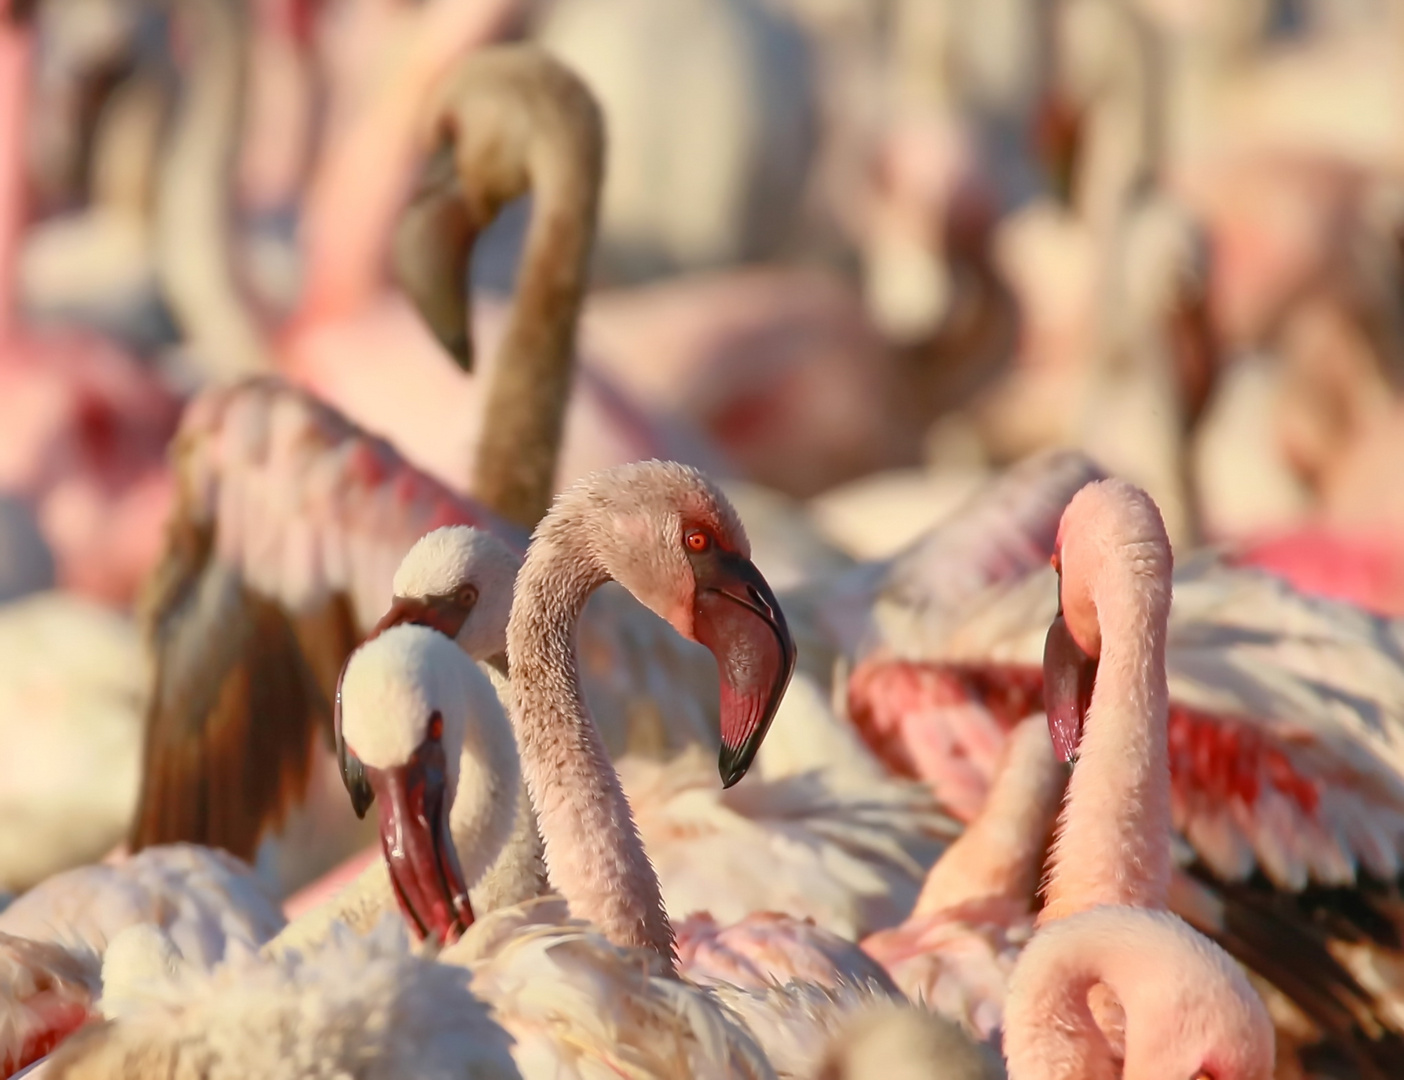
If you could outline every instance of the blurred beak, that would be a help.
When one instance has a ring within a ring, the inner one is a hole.
[[[1066,624],[1060,603],[1059,610],[1049,629],[1046,639],[1043,659],[1044,675],[1044,701],[1052,744],[1061,760],[1068,763],[1076,760],[1097,674],[1098,658],[1089,655],[1079,646]]]
[[[408,624],[427,626],[451,638],[456,638],[471,611],[471,607],[444,597],[418,598],[395,597],[390,607],[373,629],[368,639],[394,626]]]
[[[435,337],[463,370],[473,371],[472,343],[469,334],[469,254],[475,235],[460,189],[452,149],[444,146],[429,159],[421,173],[418,189],[400,217],[392,243],[392,271],[397,283],[413,303]]]
[[[745,775],[773,719],[796,664],[796,648],[776,598],[762,575],[750,561],[734,555],[722,555],[712,563],[705,581],[698,581],[693,625],[696,639],[712,652],[719,667],[721,691],[721,743],[719,770],[724,787],[731,787]]]
[[[456,939],[473,921],[468,892],[448,828],[443,747],[435,740],[421,746],[406,765],[388,769],[365,768],[366,777],[376,796],[382,846],[394,892],[407,921],[419,937],[431,937],[445,943]]]

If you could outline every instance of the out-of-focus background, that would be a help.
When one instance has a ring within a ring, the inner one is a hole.
[[[1404,12],[1398,0],[265,0],[7,0],[0,103],[0,600],[57,589],[70,607],[0,624],[5,716],[84,698],[80,740],[58,719],[0,762],[0,792],[13,825],[57,765],[90,756],[106,781],[73,816],[120,818],[134,796],[146,659],[132,629],[133,604],[158,555],[173,493],[167,454],[185,402],[202,386],[266,371],[310,388],[450,486],[465,489],[480,417],[443,391],[469,380],[410,312],[390,273],[391,228],[433,140],[424,122],[439,79],[463,54],[496,40],[535,39],[579,72],[603,105],[607,167],[559,481],[636,456],[675,456],[718,475],[747,520],[761,568],[777,588],[900,549],[1003,467],[1043,447],[1076,447],[1152,492],[1179,551],[1206,543],[1382,613],[1404,613]],[[473,250],[474,334],[490,344],[510,293],[532,208],[510,205]],[[99,856],[116,836],[62,857],[19,827],[20,849],[0,852],[0,886],[21,889],[61,862]],[[102,656],[76,679],[72,655]]]

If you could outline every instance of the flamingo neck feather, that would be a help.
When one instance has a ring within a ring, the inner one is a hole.
[[[1167,739],[1168,695],[1165,656],[1169,585],[1148,574],[1104,563],[1092,590],[1103,642],[1096,681],[1077,763],[1072,775],[1054,849],[1047,899],[1040,923],[1098,905],[1119,905],[1163,909],[1167,903],[1170,874],[1170,782]]]
[[[514,602],[508,628],[508,658],[514,697],[512,712],[525,778],[537,811],[550,881],[569,903],[573,915],[594,923],[615,945],[651,949],[673,972],[673,933],[664,908],[657,876],[649,861],[618,778],[581,692],[576,644],[576,624],[590,594],[610,577],[602,561],[584,544],[570,540],[586,530],[573,528],[575,515],[557,515],[555,530],[538,530],[516,582]]]

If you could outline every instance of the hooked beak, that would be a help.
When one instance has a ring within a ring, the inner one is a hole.
[[[719,770],[724,787],[731,787],[745,775],[774,717],[796,664],[796,648],[777,600],[765,579],[749,560],[726,553],[715,560],[697,583],[693,629],[697,640],[713,653],[721,676],[721,743]]]
[[[422,625],[435,630],[455,640],[472,609],[472,605],[458,602],[452,597],[407,598],[398,596],[393,599],[390,607],[373,629],[367,639],[373,638],[391,627],[403,624]]]
[[[1060,602],[1058,613],[1050,626],[1046,639],[1043,659],[1044,677],[1044,701],[1051,740],[1060,760],[1071,763],[1076,760],[1097,673],[1098,658],[1088,655],[1076,641],[1066,623]]]
[[[394,892],[407,921],[419,937],[432,937],[444,943],[455,940],[474,921],[467,889],[449,831],[446,801],[446,774],[443,748],[436,739],[421,745],[406,765],[385,769],[363,768],[378,808],[382,847]]]
[[[431,156],[421,174],[417,191],[403,212],[396,227],[392,247],[392,271],[398,285],[406,293],[436,338],[464,371],[473,371],[473,352],[469,329],[468,256],[476,235],[460,190],[452,147],[444,146]]]

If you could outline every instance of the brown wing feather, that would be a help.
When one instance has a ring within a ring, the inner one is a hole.
[[[477,524],[524,544],[500,519],[418,472],[387,444],[365,433],[323,403],[275,379],[256,379],[203,392],[187,408],[172,457],[180,486],[163,556],[143,596],[143,620],[154,663],[139,800],[130,838],[132,848],[182,841],[217,846],[250,860],[262,835],[276,827],[306,792],[319,726],[333,748],[332,705],[341,665],[389,602],[392,570],[418,537],[441,524]]]
[[[312,740],[319,726],[330,737],[330,697],[340,662],[355,644],[344,600],[338,597],[318,613],[292,620],[275,604],[248,590],[233,571],[211,558],[209,531],[179,523],[172,531],[176,539],[157,579],[147,627],[157,663],[148,710],[142,786],[130,841],[133,850],[161,843],[197,840],[251,860],[263,832],[281,822],[290,806],[304,795],[311,766]]]

